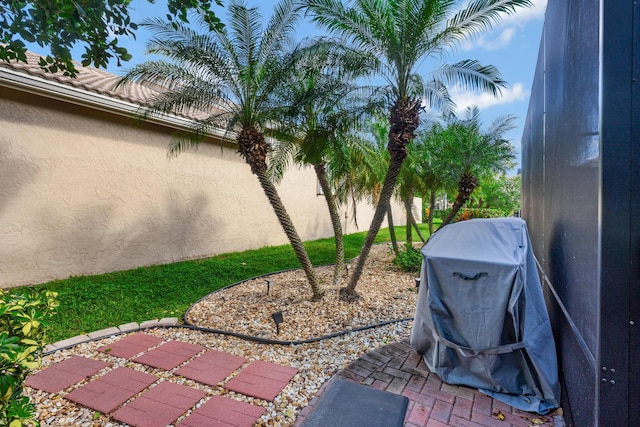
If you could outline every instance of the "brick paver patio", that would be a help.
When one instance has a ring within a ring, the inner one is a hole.
[[[444,383],[434,374],[429,371],[421,356],[415,354],[406,339],[371,351],[348,365],[328,382],[322,388],[297,419],[295,426],[299,426],[318,402],[319,398],[330,383],[336,378],[341,378],[367,385],[374,388],[406,396],[409,400],[404,427],[435,427],[448,426],[471,427],[528,427],[533,425],[550,427],[564,424],[563,419],[555,420],[550,417],[544,417],[519,410],[487,396],[474,389],[463,386],[455,386]]]

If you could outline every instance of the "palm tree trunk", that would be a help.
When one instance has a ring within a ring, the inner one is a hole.
[[[459,193],[454,202],[451,210],[447,216],[443,221],[438,230],[449,224],[457,214],[466,201],[463,196]]]
[[[396,233],[395,234],[395,229],[391,206],[389,204],[387,211],[387,217],[389,229],[391,243],[393,252],[397,256],[399,252],[399,250]]]
[[[412,226],[413,220],[412,222],[413,217],[412,212],[412,201],[413,197],[408,196],[404,198],[404,205],[406,213],[406,223],[405,227],[406,233],[406,238],[405,242],[407,246],[412,246],[413,242],[412,241]]]
[[[278,194],[275,186],[267,176],[267,166],[266,161],[268,149],[268,145],[265,140],[264,134],[253,127],[243,127],[238,135],[237,140],[239,153],[251,167],[251,171],[257,176],[260,184],[272,207],[306,275],[313,293],[312,297],[312,301],[317,301],[322,299],[323,293],[321,290],[312,265],[305,248]]]
[[[347,287],[340,289],[340,299],[347,301],[353,301],[359,298],[358,294],[354,291],[364,269],[364,265],[390,204],[390,200],[393,193],[396,181],[400,171],[400,168],[404,159],[400,160],[392,158],[389,167],[375,212],[363,246]]]
[[[261,186],[271,205],[282,227],[285,232],[296,255],[305,273],[313,292],[312,301],[318,301],[322,299],[323,293],[320,288],[311,262],[300,238],[281,200],[273,183],[269,180],[264,171],[258,170],[256,173]]]
[[[458,193],[451,210],[438,230],[450,223],[457,214],[461,208],[470,198],[473,191],[479,184],[477,177],[467,172],[465,172],[460,179],[458,186]]]
[[[433,216],[435,205],[436,197],[436,193],[434,189],[432,189],[430,193],[429,212],[428,218],[429,232],[430,237],[433,233]]]
[[[333,228],[335,244],[335,260],[333,280],[334,286],[337,286],[341,281],[344,268],[344,248],[343,233],[341,225],[341,220],[334,197],[327,179],[325,167],[324,162],[313,166],[325,197],[326,202],[328,207]]]
[[[385,214],[389,208],[391,199],[403,162],[407,155],[406,148],[407,144],[415,138],[415,131],[419,125],[420,100],[414,100],[407,98],[398,98],[391,109],[389,119],[390,124],[388,150],[390,154],[389,167],[385,178],[376,209],[361,252],[347,287],[340,289],[340,299],[347,301],[353,301],[359,298],[355,289],[364,269],[364,265],[384,218]]]
[[[412,220],[412,224],[422,242],[424,243],[425,241],[425,239],[422,233],[419,228],[416,220],[414,216],[413,218],[413,214],[411,220]]]

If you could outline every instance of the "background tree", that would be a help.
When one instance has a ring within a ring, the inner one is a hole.
[[[415,228],[421,240],[424,241],[424,237],[421,234],[413,214],[413,203],[415,195],[426,193],[425,180],[423,175],[428,172],[425,167],[424,161],[425,149],[419,145],[421,141],[417,140],[407,147],[407,157],[403,163],[399,176],[397,188],[397,193],[404,206],[406,215],[405,231],[406,237],[405,242],[407,246],[413,246],[412,230]]]
[[[389,153],[386,147],[389,129],[387,121],[383,118],[374,116],[363,129],[364,135],[354,139],[352,151],[357,154],[354,158],[353,167],[355,172],[354,181],[356,192],[361,195],[366,197],[373,206],[378,206],[384,182],[386,172],[389,166]],[[399,250],[391,206],[389,203],[386,213],[390,234],[392,249],[397,256]]]
[[[442,193],[449,189],[455,188],[455,178],[452,173],[452,165],[448,162],[446,140],[443,133],[444,128],[442,124],[438,122],[433,122],[429,128],[421,132],[416,139],[415,144],[418,151],[417,154],[420,160],[419,167],[419,174],[422,181],[423,196],[428,199],[429,212],[427,219],[430,235],[434,233],[433,224],[433,214],[435,207],[437,195]]]
[[[359,0],[345,4],[339,0],[304,0],[311,18],[323,28],[340,37],[359,51],[377,61],[377,75],[384,79],[389,97],[389,123],[388,148],[390,155],[390,162],[378,203],[359,258],[348,285],[341,289],[341,299],[352,300],[358,298],[355,288],[362,273],[366,259],[387,211],[401,166],[406,156],[406,145],[414,139],[419,123],[419,113],[424,102],[433,108],[447,107],[450,101],[445,84],[457,83],[466,88],[483,90],[495,95],[504,83],[495,67],[481,65],[475,60],[465,60],[453,65],[447,64],[434,68],[429,76],[419,75],[419,68],[427,59],[440,59],[443,53],[468,37],[487,29],[504,13],[515,13],[517,6],[531,6],[530,0],[473,0],[466,2],[451,0],[435,0],[431,1],[415,0]]]
[[[497,210],[504,216],[509,216],[520,210],[521,200],[521,175],[508,176],[502,172],[498,174],[489,174],[482,179],[479,189],[479,201],[482,201],[482,206],[478,206],[484,208]]]
[[[452,170],[457,176],[457,194],[450,212],[443,220],[441,228],[447,225],[456,216],[460,209],[470,198],[483,176],[499,172],[504,172],[513,166],[515,157],[514,148],[503,136],[514,127],[515,116],[506,116],[495,119],[486,131],[482,131],[478,107],[467,108],[465,119],[460,120],[456,118],[452,119],[442,133],[446,144],[445,152]]]
[[[263,31],[261,13],[255,8],[247,8],[242,1],[232,1],[228,7],[229,18],[224,30],[199,34],[184,24],[168,23],[158,19],[145,22],[154,35],[148,46],[149,53],[164,55],[168,60],[146,62],[134,68],[124,77],[123,82],[132,81],[145,85],[163,87],[164,91],[154,98],[145,114],[194,113],[204,116],[189,131],[175,134],[169,153],[177,154],[199,143],[208,134],[222,127],[235,133],[239,152],[256,176],[276,215],[308,279],[315,300],[321,299],[322,293],[309,257],[274,184],[267,175],[267,159],[270,145],[263,132],[281,116],[282,108],[278,95],[280,86],[286,83],[293,61],[292,54],[296,24],[302,16],[292,0],[284,0],[275,6],[273,14]]]
[[[31,42],[50,49],[50,55],[41,59],[40,66],[45,70],[51,72],[63,71],[65,75],[75,76],[77,71],[72,62],[71,49],[77,44],[83,44],[86,50],[82,55],[82,65],[87,66],[92,64],[98,67],[106,67],[109,60],[114,57],[118,62],[131,60],[131,56],[126,49],[119,44],[118,37],[134,37],[138,25],[130,19],[129,10],[131,0],[78,0],[74,1],[62,0],[3,0],[0,4],[0,60],[6,61],[15,60],[27,63],[25,42]],[[166,0],[169,12],[166,18],[180,22],[188,22],[188,12],[192,11],[201,15],[212,31],[222,29],[222,24],[211,9],[213,3],[221,6],[223,0]],[[146,0],[153,4],[155,0]]]

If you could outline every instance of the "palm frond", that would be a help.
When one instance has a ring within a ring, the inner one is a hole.
[[[381,42],[375,36],[370,27],[370,22],[364,19],[359,10],[345,6],[344,2],[337,0],[306,0],[305,2],[312,20],[327,29],[330,33],[343,38],[349,43],[353,43],[355,48],[359,48],[365,46],[370,50],[374,50],[380,53],[384,53],[384,47]]]
[[[239,65],[246,68],[244,71],[248,73],[247,78],[253,74],[251,68],[257,54],[262,33],[262,17],[256,8],[248,8],[244,2],[240,0],[234,0],[228,7],[230,16],[229,21],[230,34],[228,36],[232,43],[238,59]]]
[[[441,38],[442,41],[459,41],[478,34],[482,32],[490,29],[493,24],[501,20],[502,16],[516,13],[518,8],[525,7],[531,7],[533,4],[531,0],[471,0],[465,8],[459,11],[449,20]]]
[[[449,85],[453,85],[458,84],[465,89],[480,90],[490,93],[495,96],[501,93],[501,88],[507,84],[502,78],[499,71],[495,67],[490,65],[486,66],[482,65],[476,60],[464,60],[454,64],[446,64],[441,66],[432,72],[433,78]]]
[[[274,8],[274,12],[263,34],[258,54],[258,62],[265,63],[278,59],[293,41],[295,34],[295,28],[302,16],[302,11],[297,5],[297,0],[281,0]]]
[[[269,167],[267,173],[270,179],[272,179],[274,183],[280,183],[284,176],[285,171],[293,162],[295,157],[298,155],[299,147],[294,141],[279,140],[277,149],[269,151]]]

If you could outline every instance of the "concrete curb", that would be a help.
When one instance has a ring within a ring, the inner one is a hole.
[[[144,321],[140,323],[133,322],[121,325],[117,327],[112,327],[73,337],[50,344],[46,345],[44,348],[44,353],[50,353],[62,349],[71,347],[82,343],[91,341],[137,330],[158,326],[169,326],[178,324],[178,318],[173,317],[171,318],[153,319]]]

